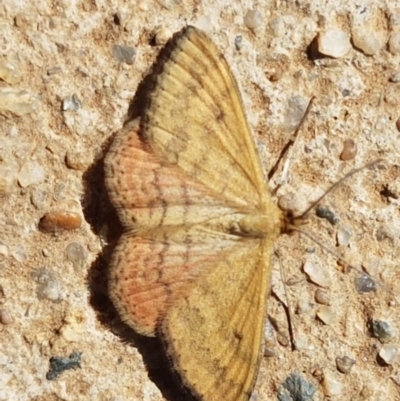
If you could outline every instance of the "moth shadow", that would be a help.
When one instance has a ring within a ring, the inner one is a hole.
[[[195,398],[188,394],[171,368],[171,364],[168,359],[161,341],[157,338],[149,338],[138,334],[122,321],[108,296],[108,265],[112,254],[123,231],[117,215],[108,197],[104,182],[104,157],[95,162],[85,173],[83,178],[84,196],[82,200],[83,212],[86,220],[90,225],[95,234],[105,239],[106,244],[90,267],[87,278],[87,283],[90,293],[89,301],[96,313],[98,321],[109,330],[119,337],[121,341],[137,348],[141,354],[148,373],[148,377],[159,389],[167,401],[195,401]],[[105,151],[109,147],[111,140],[104,144]]]

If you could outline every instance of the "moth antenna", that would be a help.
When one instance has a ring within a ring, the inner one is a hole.
[[[380,159],[375,159],[374,161],[367,163],[360,167],[352,170],[336,182],[327,190],[316,200],[300,215],[295,217],[295,219],[305,219],[308,213],[316,207],[327,195],[331,193],[345,181],[355,174],[361,171],[366,168],[369,168],[383,161],[383,159],[379,158]]]

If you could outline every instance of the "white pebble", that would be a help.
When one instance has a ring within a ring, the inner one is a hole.
[[[0,63],[0,78],[11,85],[13,85],[17,83],[21,80],[21,73],[17,67],[17,66],[6,60],[1,60]]]
[[[328,374],[325,373],[324,376],[323,384],[324,394],[327,396],[336,396],[341,394],[343,390],[343,385]]]
[[[279,17],[274,19],[268,23],[268,28],[272,35],[278,38],[278,37],[282,37],[286,34],[286,29],[285,24],[283,18]]]
[[[306,261],[304,264],[303,269],[311,281],[320,286],[325,288],[330,286],[331,284],[331,279],[328,270],[310,261]]]
[[[297,305],[296,309],[296,313],[299,314],[307,314],[312,310],[313,306],[314,305],[305,299],[300,299]]]
[[[327,291],[320,288],[318,288],[315,293],[315,299],[317,303],[324,305],[329,305],[330,303],[331,302],[329,293]]]
[[[399,345],[389,344],[384,344],[379,352],[379,356],[383,359],[383,361],[389,365],[391,365],[395,363],[399,360],[400,354],[400,347]]]
[[[254,30],[258,28],[262,24],[263,20],[262,16],[260,12],[256,10],[249,10],[246,14],[244,18],[244,25],[248,28],[252,30]]]
[[[154,33],[154,37],[156,45],[162,45],[166,44],[171,37],[172,37],[172,33],[168,28],[161,26],[156,29]]]
[[[320,306],[317,312],[317,316],[323,323],[327,325],[331,325],[334,321],[336,317],[336,313],[328,306],[324,305],[321,306]]]
[[[353,31],[352,38],[353,43],[356,48],[360,50],[365,54],[371,56],[379,53],[381,49],[381,45],[376,33],[370,30],[356,30],[358,31]]]
[[[27,255],[25,249],[22,245],[17,245],[14,250],[13,249],[12,255],[16,261],[21,262],[23,262],[27,260]]]
[[[397,33],[394,33],[390,36],[388,44],[389,51],[393,54],[399,54],[400,52],[400,32],[395,32]]]
[[[350,51],[351,47],[349,37],[347,33],[340,30],[333,29],[322,32],[318,35],[318,51],[323,54],[334,58],[338,58],[343,57]]]
[[[9,256],[9,252],[8,247],[4,244],[0,243],[0,260],[5,259]]]
[[[345,246],[349,245],[351,237],[352,237],[352,230],[348,227],[342,227],[338,229],[337,236],[337,241],[340,246]]]
[[[45,180],[45,170],[41,165],[36,162],[26,162],[22,167],[18,175],[18,181],[21,187],[25,188],[31,185],[39,183]]]

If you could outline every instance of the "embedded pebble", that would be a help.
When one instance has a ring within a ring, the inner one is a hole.
[[[268,28],[271,34],[275,37],[283,37],[286,33],[286,28],[285,23],[283,18],[279,17],[272,19],[268,24]]]
[[[5,309],[0,309],[0,323],[4,324],[5,325],[11,324],[13,321],[13,319],[10,313]]]
[[[393,327],[388,323],[384,321],[378,320],[373,319],[372,322],[371,331],[372,329],[372,335],[376,338],[382,343],[387,343],[389,342],[395,337],[396,333]]]
[[[388,344],[384,344],[380,350],[379,355],[386,364],[391,365],[395,363],[399,360],[400,360],[400,346],[398,345]]]
[[[299,373],[295,372],[290,374],[285,380],[279,388],[278,393],[278,401],[299,400],[313,400],[315,394],[317,390],[314,385],[303,378]]]
[[[328,287],[332,284],[330,276],[328,269],[325,268],[310,261],[306,261],[303,266],[304,271],[312,282],[322,287]]]
[[[325,396],[331,397],[334,396],[339,396],[343,391],[343,384],[333,378],[330,374],[325,372],[322,385],[323,385],[323,389]]]
[[[114,23],[119,26],[124,27],[126,26],[128,19],[128,14],[120,10],[118,10],[114,15]]]
[[[337,357],[336,360],[336,364],[338,371],[345,374],[348,373],[350,373],[351,369],[354,365],[356,362],[355,360],[347,356],[342,356],[344,357]]]
[[[34,21],[33,22],[32,17],[33,16],[22,13],[18,13],[14,18],[14,22],[17,27],[26,29],[32,26]]]
[[[398,232],[399,230],[391,225],[385,225],[380,225],[377,229],[375,233],[375,237],[379,243],[380,242],[383,241],[387,239],[394,240],[398,237],[399,233]]]
[[[82,337],[87,331],[86,323],[87,325],[87,320],[83,311],[78,309],[74,310],[70,310],[64,319],[64,324],[59,330],[62,338],[68,342],[79,342],[82,338]]]
[[[62,110],[65,111],[76,111],[81,108],[82,108],[82,104],[76,94],[73,94],[73,95],[65,97],[62,101]]]
[[[278,331],[277,334],[277,340],[279,344],[285,347],[287,347],[289,344],[290,340],[287,333],[286,332]]]
[[[62,297],[61,294],[60,286],[53,271],[47,268],[41,268],[34,271],[33,270],[32,277],[38,284],[37,288],[36,293],[39,299],[46,299],[50,300],[54,302],[60,301]]]
[[[327,208],[322,206],[318,206],[316,209],[316,214],[318,217],[327,219],[332,225],[334,225],[338,224],[340,220],[339,219],[332,211]]]
[[[82,217],[78,213],[67,211],[51,211],[43,216],[40,220],[39,225],[39,229],[44,232],[53,233],[58,233],[64,231],[69,231],[77,229],[81,227],[82,221]]]
[[[35,95],[26,91],[20,90],[15,90],[11,88],[0,88],[0,112],[4,113],[9,112],[21,117],[33,113],[38,107],[38,97]]]
[[[343,57],[350,51],[351,47],[349,37],[347,33],[343,31],[335,29],[331,29],[324,32],[319,33],[317,41],[318,45],[318,51],[322,54],[335,58]]]
[[[400,94],[397,85],[389,85],[384,93],[384,99],[387,104],[393,106],[397,107],[399,105],[400,101]],[[379,125],[378,128],[380,128]]]
[[[31,195],[31,203],[38,209],[44,209],[48,203],[47,198],[47,192],[41,189],[36,189],[38,190],[34,190]]]
[[[396,122],[396,127],[399,132],[400,132],[400,117]]]
[[[388,46],[389,51],[393,54],[395,55],[400,53],[400,32],[394,32],[396,33],[392,33],[389,39]]]
[[[379,53],[381,49],[381,45],[379,40],[375,32],[371,30],[361,29],[358,26],[357,30],[353,31],[352,36],[352,40],[355,47],[360,50],[366,55],[371,56],[375,55]]]
[[[83,267],[85,263],[86,259],[86,252],[84,248],[81,244],[74,242],[72,242],[67,245],[66,250],[66,256],[67,260],[71,262],[73,265],[75,269]]]
[[[90,153],[81,151],[81,152],[74,150],[69,150],[66,155],[66,164],[69,168],[82,171],[86,169],[87,167],[91,162]]]
[[[61,67],[55,66],[57,67],[54,67],[50,68],[46,71],[48,76],[57,75],[55,74],[60,74],[62,71]]]
[[[281,210],[289,211],[293,211],[298,210],[299,206],[299,202],[297,197],[295,193],[293,192],[289,192],[279,197],[278,201],[278,205]]]
[[[297,304],[296,309],[296,313],[299,314],[305,314],[309,313],[312,309],[314,305],[310,302],[305,299],[300,299]]]
[[[275,335],[275,331],[270,321],[267,318],[267,322],[265,328],[265,337],[264,352],[264,356],[269,357],[275,356],[276,354],[275,350],[276,342]]]
[[[194,24],[195,27],[199,29],[203,30],[207,32],[210,31],[211,27],[211,21],[209,17],[207,16],[201,15]]]
[[[56,356],[50,358],[50,366],[49,370],[46,375],[46,380],[56,380],[60,374],[66,370],[73,369],[81,368],[81,358],[82,352],[75,352],[70,354],[68,358],[64,358]]]
[[[315,299],[317,303],[324,305],[329,305],[331,301],[330,296],[328,292],[322,289],[318,288],[315,292]]]
[[[304,333],[299,333],[297,330],[295,338],[295,346],[297,350],[312,350],[314,346],[310,346],[308,338]]]
[[[161,26],[156,29],[154,33],[154,40],[156,45],[162,45],[166,44],[173,34],[172,33],[168,28]]]
[[[243,42],[243,38],[242,35],[238,35],[236,36],[235,37],[234,42],[236,50],[239,51],[241,50]]]
[[[353,234],[351,229],[347,227],[340,227],[337,232],[337,241],[338,245],[342,246],[346,246],[349,245],[352,234]]]
[[[336,316],[335,312],[329,307],[325,305],[321,305],[323,306],[320,306],[317,312],[317,316],[323,323],[327,325],[331,325],[335,320]]]
[[[258,28],[263,23],[263,19],[261,14],[259,11],[255,10],[249,10],[244,17],[244,25],[248,28],[252,30],[254,30]]]
[[[0,195],[5,195],[11,193],[17,178],[18,170],[17,171],[17,166],[7,165],[2,164],[1,166],[0,164]]]
[[[358,292],[361,293],[375,292],[378,288],[378,284],[372,279],[372,277],[366,274],[363,274],[355,279],[355,287]]]
[[[9,254],[9,252],[8,248],[5,244],[1,243],[0,244],[0,261],[4,259],[8,258]]]
[[[297,128],[298,125],[301,121],[303,117],[308,105],[308,101],[299,95],[293,95],[288,101],[285,112],[283,125],[285,130],[290,131],[290,132]]]
[[[17,261],[21,263],[27,260],[27,255],[25,249],[23,245],[17,245],[14,249],[12,253],[13,258]]]
[[[136,49],[130,46],[120,45],[114,45],[112,49],[112,52],[114,57],[118,62],[125,63],[131,66],[134,62],[136,57]]]
[[[46,178],[45,169],[38,163],[33,161],[33,162],[29,161],[23,165],[21,169],[18,174],[18,182],[21,187],[25,188],[31,185],[41,183]]]
[[[351,139],[348,139],[344,141],[343,145],[343,149],[341,153],[340,158],[342,161],[348,161],[353,159],[356,157],[358,149],[357,150],[357,145],[355,141]]]
[[[21,80],[21,74],[17,67],[13,64],[10,62],[6,60],[0,60],[0,79],[7,83],[11,85],[13,85],[17,83]]]
[[[393,83],[399,83],[400,81],[400,73],[397,73],[395,74],[391,77],[390,77],[389,81]]]
[[[399,25],[400,27],[400,10],[397,10],[397,12],[392,12],[388,14],[389,24],[391,28],[392,29],[396,29]]]

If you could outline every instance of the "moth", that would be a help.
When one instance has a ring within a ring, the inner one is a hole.
[[[111,200],[125,229],[113,254],[110,264],[109,294],[122,319],[138,333],[161,338],[173,368],[186,388],[200,401],[244,401],[250,398],[259,369],[270,284],[271,254],[274,243],[287,224],[284,213],[273,202],[267,186],[254,140],[247,121],[238,86],[224,57],[207,35],[198,29],[188,26],[177,33],[162,51],[149,84],[143,90],[143,107],[139,119],[129,121],[116,137],[105,159],[105,182]]]

